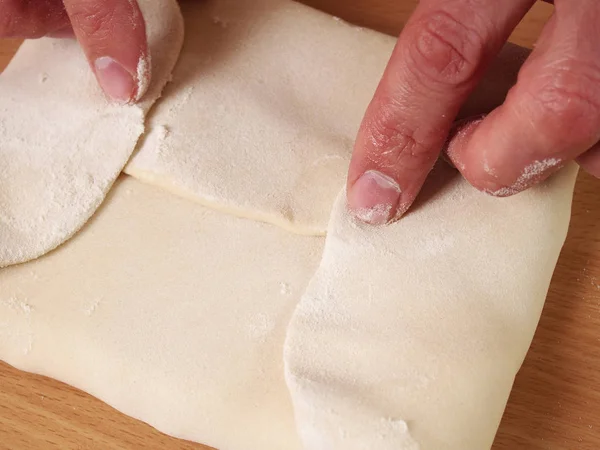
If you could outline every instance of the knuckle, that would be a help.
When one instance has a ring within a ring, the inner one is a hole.
[[[112,33],[115,20],[115,12],[113,8],[109,8],[105,6],[104,2],[97,2],[87,1],[81,3],[70,12],[70,18],[75,28],[88,37],[103,38],[110,36]]]
[[[572,62],[566,62],[555,68],[546,79],[541,82],[539,90],[533,95],[542,110],[542,122],[547,124],[547,131],[553,139],[562,139],[566,136],[578,135],[584,138],[597,135],[600,128],[600,66],[592,64],[584,64]]]
[[[474,28],[466,25],[464,20],[459,20],[452,14],[446,11],[437,11],[426,15],[414,25],[414,33],[408,48],[409,56],[420,77],[424,77],[431,85],[458,86],[471,81],[479,68],[484,51],[486,39]]]
[[[366,136],[371,145],[370,158],[376,164],[389,167],[395,167],[399,165],[408,166],[413,165],[418,166],[436,159],[426,141],[422,139],[414,129],[399,121],[393,106],[383,106],[379,110],[377,115],[365,125]]]

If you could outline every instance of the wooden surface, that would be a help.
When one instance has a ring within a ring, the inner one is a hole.
[[[600,448],[600,241],[599,237],[600,211],[600,182],[582,173],[576,187],[571,228],[552,282],[546,306],[532,346],[524,365],[517,379],[493,450],[548,450],[568,449],[595,450]],[[173,439],[161,434],[144,424],[128,418],[88,395],[53,380],[20,372],[0,363],[0,449],[20,450],[39,449],[208,449],[203,446]],[[360,25],[372,27],[388,33],[397,34],[417,0],[306,0],[305,2]],[[510,39],[523,45],[532,46],[553,7],[538,3]],[[0,71],[5,65],[19,43],[14,41],[0,41]]]

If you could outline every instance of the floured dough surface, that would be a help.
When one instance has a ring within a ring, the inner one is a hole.
[[[116,105],[109,103],[100,90],[82,52],[74,40],[43,39],[24,43],[0,79],[0,218],[0,267],[33,259],[55,248],[75,233],[88,219],[100,205],[113,182],[127,162],[144,130],[144,115],[157,98],[169,78],[183,41],[183,23],[176,0],[144,0],[139,3],[146,20],[154,80],[142,101],[136,105]]]
[[[184,4],[189,36],[172,86],[150,119],[150,132],[126,171],[134,176],[119,178],[94,216],[64,245],[34,261],[0,269],[0,358],[19,368],[51,376],[82,389],[171,435],[206,443],[221,450],[352,450],[357,449],[482,450],[489,448],[514,378],[531,338],[567,226],[574,172],[569,168],[540,187],[506,200],[487,197],[442,170],[429,178],[445,183],[424,192],[420,201],[401,221],[385,229],[362,226],[347,215],[342,196],[334,206],[324,253],[325,238],[298,235],[323,233],[334,199],[343,183],[356,127],[392,48],[393,39],[357,29],[310,9],[280,0],[209,1]],[[16,182],[5,189],[0,175],[0,225],[14,234],[0,239],[31,255],[34,246],[49,247],[47,237],[64,235],[68,225],[86,221],[85,207],[101,201],[119,169],[115,161],[126,156],[144,117],[140,109],[109,110],[111,128],[84,100],[83,114],[92,124],[80,122],[67,140],[84,154],[56,152],[44,165],[45,152],[29,150],[10,163]],[[35,223],[40,241],[16,234],[6,211],[24,211],[23,218],[54,200],[56,204]],[[514,79],[514,64],[510,76],[497,69],[468,111],[483,112],[502,100],[494,86]],[[12,68],[32,78],[30,62],[40,50],[28,43]],[[68,65],[76,61],[77,47],[54,49],[52,41],[40,41],[40,49],[66,52]],[[77,87],[57,82],[55,102]],[[27,120],[53,132],[34,109]],[[45,84],[62,74],[60,67],[50,67]],[[13,131],[1,130],[15,152]],[[96,88],[91,75],[84,80],[90,90]],[[2,246],[4,260],[15,255]],[[9,94],[21,96],[19,84]],[[90,140],[98,154],[84,146]]]
[[[490,447],[515,375],[531,340],[566,229],[574,176],[572,168],[539,188],[502,201],[476,192],[463,181],[452,180],[396,225],[374,231],[348,217],[343,196],[335,204],[325,250],[323,237],[300,236],[270,225],[214,211],[127,176],[117,181],[104,205],[77,235],[54,252],[26,264],[0,270],[0,358],[21,369],[50,376],[89,392],[125,413],[145,421],[171,435],[208,444],[221,450],[315,450],[328,449],[481,450]],[[457,204],[465,217],[455,214]]]
[[[343,193],[334,208],[321,264],[299,304],[288,329],[285,355],[286,377],[295,407],[297,427],[306,449],[453,450],[490,449],[517,372],[533,337],[555,265],[567,232],[576,167],[570,166],[545,184],[501,201],[474,190],[464,179],[448,177],[448,168],[438,168],[429,178],[447,184],[425,190],[426,204],[418,205],[398,223],[375,229],[358,222],[348,214]]]
[[[149,132],[142,147],[125,169],[128,174],[161,186],[204,204],[238,215],[276,224],[294,232],[309,234],[324,234],[332,205],[340,185],[344,182],[356,132],[394,45],[393,37],[354,27],[300,4],[279,0],[223,0],[198,3],[190,2],[182,4],[188,35],[172,82],[149,119]]]
[[[123,412],[146,422],[169,434],[229,450],[296,450],[301,448],[295,433],[291,404],[283,376],[283,343],[287,324],[299,298],[318,264],[324,238],[293,235],[277,227],[216,212],[125,176],[115,184],[106,203],[74,238],[50,254],[26,264],[0,270],[0,354],[3,360],[23,370],[50,376],[89,392]]]

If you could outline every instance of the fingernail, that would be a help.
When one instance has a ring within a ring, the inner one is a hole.
[[[112,58],[106,56],[98,58],[95,62],[95,70],[98,81],[105,94],[117,102],[124,103],[131,101],[134,96],[137,87],[133,77],[124,67]]]
[[[355,183],[352,187],[348,195],[348,204],[351,211],[359,220],[372,225],[381,225],[387,223],[391,218],[395,216],[395,209],[399,201],[401,193],[400,187],[396,181],[390,177],[376,170],[369,170],[362,175]]]

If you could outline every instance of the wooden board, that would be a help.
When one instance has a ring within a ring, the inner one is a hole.
[[[600,227],[600,182],[582,172],[577,183],[570,231],[551,285],[547,303],[531,349],[517,379],[493,450],[595,450],[600,448]],[[54,380],[21,372],[0,363],[0,449],[20,450],[41,449],[118,449],[207,450],[204,446],[170,438],[142,423],[123,415],[88,395]],[[306,3],[358,24],[394,34],[398,33],[417,0],[305,0]],[[522,45],[532,46],[552,10],[552,6],[537,3],[510,39]],[[18,41],[0,41],[0,71],[18,46]]]

